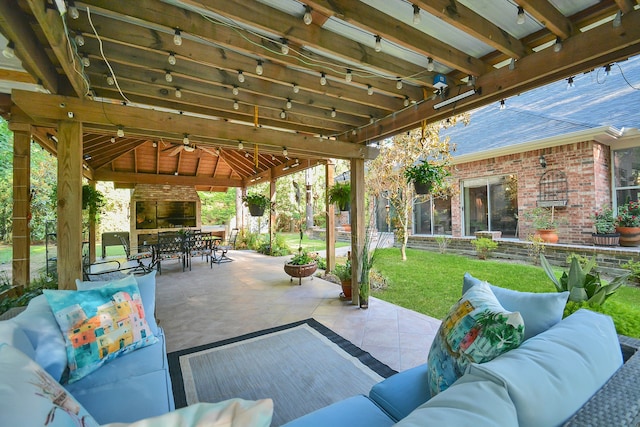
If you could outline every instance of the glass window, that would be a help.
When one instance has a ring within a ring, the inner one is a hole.
[[[620,206],[625,204],[631,200],[637,200],[640,192],[640,147],[635,147],[627,149],[614,151],[613,157],[614,161],[614,192],[616,200],[616,206]]]
[[[414,204],[414,234],[425,234],[448,235],[452,235],[451,218],[451,202],[450,198],[433,198],[429,197],[426,201]]]
[[[501,231],[503,237],[517,237],[517,175],[506,175],[502,176],[470,180],[463,182],[463,206],[465,230],[465,235],[473,235],[478,231]]]

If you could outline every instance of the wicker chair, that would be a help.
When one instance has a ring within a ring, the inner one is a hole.
[[[229,250],[235,249],[235,245],[239,229],[234,228],[231,231],[230,235],[226,243],[220,243],[220,241],[216,241],[213,245],[212,249],[213,253],[210,264],[212,269],[213,263],[221,264],[219,263],[234,261],[227,256]]]

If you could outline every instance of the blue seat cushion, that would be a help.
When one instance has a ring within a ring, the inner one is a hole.
[[[398,421],[404,418],[416,408],[424,403],[431,397],[427,385],[427,364],[423,364],[416,367],[397,373],[373,386],[369,394],[370,398],[393,418]]]
[[[286,423],[283,427],[338,427],[342,426],[347,427],[388,427],[394,425],[395,421],[393,420],[375,404],[365,396],[361,395],[357,395],[333,404]]]

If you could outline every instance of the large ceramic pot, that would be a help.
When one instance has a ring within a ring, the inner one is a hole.
[[[291,277],[290,281],[293,281],[293,278],[299,278],[299,285],[301,285],[301,278],[311,276],[317,269],[317,262],[311,262],[313,263],[302,265],[296,265],[288,263],[285,264],[284,267],[285,272]]]
[[[599,246],[619,246],[620,233],[612,233],[604,234],[592,233],[592,237],[593,239],[594,245]]]
[[[620,246],[631,247],[640,246],[640,227],[616,227],[616,231],[620,234],[619,242]]]
[[[343,294],[345,298],[350,299],[352,298],[352,281],[350,278],[349,280],[345,280],[341,281],[342,291]]]
[[[535,234],[534,237],[539,237],[543,242],[547,243],[551,243],[553,244],[558,243],[559,238],[556,230],[554,229],[537,229]]]

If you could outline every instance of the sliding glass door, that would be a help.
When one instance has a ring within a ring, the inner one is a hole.
[[[513,175],[500,176],[463,181],[462,199],[464,224],[464,235],[471,236],[478,231],[501,231],[503,237],[517,237],[517,177]]]

